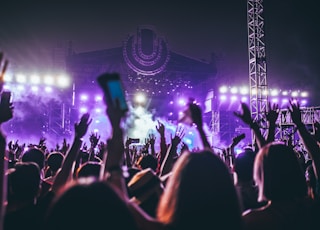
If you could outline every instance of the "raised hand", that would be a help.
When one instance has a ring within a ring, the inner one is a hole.
[[[156,136],[152,133],[153,134],[149,134],[148,142],[149,142],[151,146],[154,146],[155,144]]]
[[[62,147],[60,151],[64,154],[66,154],[70,146],[69,142],[68,144],[66,138],[64,138],[63,141]]]
[[[79,123],[75,123],[74,128],[75,126],[75,133],[76,137],[81,138],[85,135],[88,129],[88,128],[92,121],[92,119],[90,119],[90,114],[88,113],[84,113],[86,114],[83,114],[81,118]]]
[[[203,125],[202,114],[201,108],[196,104],[192,102],[191,101],[188,105],[191,116],[192,121],[198,128],[202,128]]]
[[[97,145],[99,141],[101,136],[96,133],[92,132],[89,138],[91,144],[91,148],[95,148]]]
[[[247,104],[243,102],[241,102],[241,110],[240,112],[236,111],[234,113],[235,116],[239,118],[246,124],[250,126],[252,125],[254,121],[253,120],[251,116],[251,113],[249,108]]]
[[[165,134],[165,127],[158,119],[157,123],[158,121],[158,126],[157,124],[156,129],[161,136],[164,136]]]
[[[288,107],[291,117],[292,120],[295,125],[298,126],[303,125],[302,119],[301,117],[301,113],[300,106],[299,102],[293,99],[290,99],[289,101],[289,105]]]
[[[175,131],[175,135],[172,139],[171,137],[171,142],[173,146],[178,146],[182,140],[185,135],[185,131],[183,127],[181,126],[177,126],[176,133]]]
[[[268,111],[265,115],[267,120],[269,123],[270,124],[275,124],[279,114],[279,108],[278,104],[273,104],[272,107],[270,101],[268,104]]]

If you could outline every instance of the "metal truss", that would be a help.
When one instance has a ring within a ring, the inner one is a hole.
[[[267,106],[268,102],[268,93],[266,64],[265,39],[264,27],[263,8],[263,0],[248,0],[247,5],[248,41],[249,65],[249,73],[250,95],[250,107],[252,118],[257,121],[262,123],[259,125],[263,128],[261,130],[263,135],[265,135],[266,127],[263,117],[268,108]],[[252,136],[252,142],[254,139],[253,134]]]

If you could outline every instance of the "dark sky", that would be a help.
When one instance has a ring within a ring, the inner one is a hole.
[[[14,63],[35,68],[46,65],[49,59],[51,48],[59,42],[66,43],[71,40],[77,53],[119,47],[129,34],[134,34],[138,25],[154,25],[160,35],[165,37],[171,50],[178,53],[198,59],[209,60],[213,51],[219,58],[219,77],[227,83],[248,83],[247,12],[247,5],[245,0],[193,1],[77,1],[65,3],[64,1],[9,1],[1,3],[0,28],[0,50]],[[280,87],[290,89],[300,89],[309,88],[314,91],[320,87],[320,67],[319,62],[320,44],[320,28],[318,23],[320,15],[317,10],[316,1],[312,0],[264,0],[267,65],[267,80],[270,87]]]

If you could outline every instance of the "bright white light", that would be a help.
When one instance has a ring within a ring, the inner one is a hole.
[[[221,95],[220,98],[221,101],[226,101],[227,97],[226,95]]]
[[[283,91],[282,94],[283,96],[287,96],[288,95],[288,91]]]
[[[302,101],[301,99],[301,105],[306,105],[307,104],[307,100],[303,99]]]
[[[278,96],[279,92],[277,89],[272,89],[270,94],[272,95],[270,96]]]
[[[40,82],[40,77],[39,76],[34,74],[34,76],[33,74],[30,78],[30,83],[33,84],[39,84]]]
[[[97,113],[101,113],[102,110],[100,108],[96,108],[95,111]]]
[[[185,138],[184,142],[187,144],[191,145],[192,144],[192,140],[187,138]]]
[[[266,96],[267,94],[268,96],[268,90],[263,90],[262,94]]]
[[[70,84],[70,79],[66,76],[62,75],[58,77],[57,80],[58,86],[59,86],[64,88],[69,86]]]
[[[84,107],[81,107],[80,109],[80,113],[87,113],[88,112],[88,108]]]
[[[240,90],[240,94],[245,95],[246,95],[250,92],[249,91],[247,87],[241,87]]]
[[[252,89],[251,93],[252,91],[252,95],[257,95],[257,89]]]
[[[301,92],[301,97],[308,97],[308,92],[304,91],[305,92]]]
[[[103,97],[100,95],[96,95],[95,98],[96,103],[97,102],[102,101]]]
[[[135,95],[135,102],[142,104],[140,103],[145,103],[146,102],[146,98],[145,94],[139,93]]]
[[[49,85],[53,85],[54,83],[54,78],[51,76],[47,75],[46,77],[45,75],[43,82],[44,80],[44,84]]]
[[[221,86],[219,90],[220,93],[226,93],[228,90],[227,86]]]
[[[10,90],[11,89],[10,85],[4,85],[3,88],[7,90]]]
[[[186,103],[185,99],[181,98],[178,100],[178,105],[183,106],[187,105],[186,104]]]
[[[40,89],[36,86],[32,86],[31,89],[33,92],[38,92],[39,90]]]
[[[19,83],[23,83],[21,84],[26,83],[26,76],[21,74],[19,74],[16,76],[16,81]]]
[[[283,105],[284,104],[289,102],[289,100],[285,98],[283,99],[282,100]]]
[[[279,99],[278,101],[278,98],[272,98],[271,102],[272,100],[272,103],[278,103]]]
[[[14,77],[10,74],[8,73],[5,73],[4,78],[4,82],[12,82],[13,78]]]
[[[233,95],[232,97],[231,95],[231,101],[233,102],[237,100],[237,96]]]
[[[135,114],[138,116],[140,116],[146,113],[145,109],[143,107],[139,106],[136,108],[135,109]]]
[[[92,131],[95,133],[98,133],[99,131],[100,130],[96,128]]]
[[[134,124],[139,127],[140,126],[141,126],[145,125],[143,120],[141,119],[136,119],[135,121],[134,119]]]
[[[293,91],[291,94],[292,97],[297,97],[298,96],[298,92],[297,91]]]
[[[237,87],[232,87],[230,91],[232,94],[236,94],[238,91]]]
[[[241,102],[247,102],[248,101],[248,97],[242,97],[241,100]]]
[[[19,91],[24,91],[25,89],[26,88],[22,85],[18,85],[17,88]]]
[[[51,87],[50,86],[46,86],[45,88],[45,92],[50,93],[53,91]]]

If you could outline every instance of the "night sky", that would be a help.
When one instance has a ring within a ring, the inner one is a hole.
[[[66,43],[72,40],[74,49],[77,53],[120,47],[128,35],[135,34],[138,25],[154,25],[159,35],[166,39],[171,50],[177,53],[197,59],[209,60],[212,52],[219,58],[218,69],[218,78],[227,84],[236,83],[249,83],[248,72],[247,21],[247,3],[243,0],[219,1],[77,1],[65,3],[64,1],[45,1],[9,1],[1,3],[0,28],[0,51],[3,51],[12,64],[21,65],[28,69],[43,69],[49,64],[51,48],[58,43]],[[317,11],[316,1],[312,0],[264,0],[267,65],[267,80],[269,88],[278,87],[285,89],[309,89],[315,92],[319,91],[320,81],[320,68],[318,56],[320,52],[320,28],[318,23],[320,15]],[[314,102],[315,106],[320,103]]]

